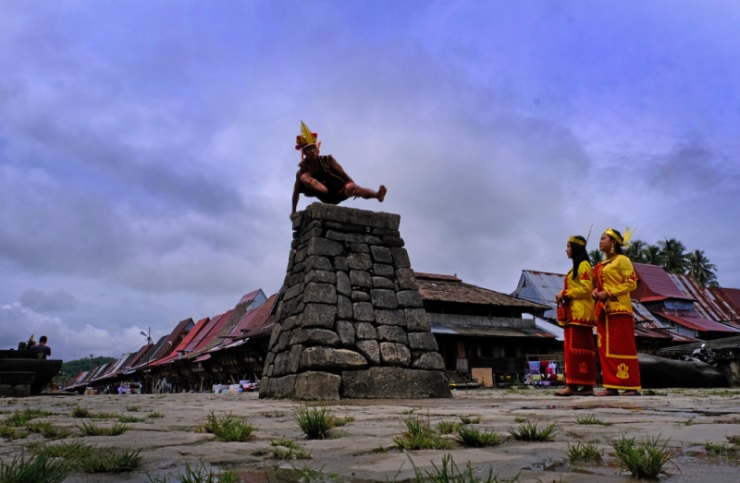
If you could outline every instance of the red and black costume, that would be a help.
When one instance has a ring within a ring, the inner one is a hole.
[[[310,197],[316,197],[323,202],[336,205],[347,199],[348,197],[345,192],[345,186],[353,181],[349,177],[333,168],[337,161],[330,155],[316,157],[316,166],[310,167],[305,159],[298,165],[301,171],[307,173],[312,177],[324,185],[327,189],[329,193],[323,193],[312,190],[301,183],[299,187],[300,193]]]

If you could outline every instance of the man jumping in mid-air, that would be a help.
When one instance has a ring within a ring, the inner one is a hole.
[[[331,155],[321,156],[319,152],[319,143],[317,143],[317,133],[312,132],[302,120],[301,125],[301,134],[297,136],[295,149],[302,151],[302,160],[297,171],[292,200],[292,208],[291,217],[295,214],[300,193],[310,197],[316,197],[324,203],[333,204],[338,204],[350,197],[361,197],[367,199],[377,199],[380,203],[384,200],[387,190],[382,184],[377,191],[359,186],[346,174],[342,167]]]

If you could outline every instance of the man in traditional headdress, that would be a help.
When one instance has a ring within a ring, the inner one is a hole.
[[[296,211],[298,200],[301,193],[310,197],[316,197],[324,203],[333,204],[338,204],[350,197],[361,197],[367,199],[377,199],[380,203],[384,200],[387,190],[382,184],[377,191],[359,186],[346,173],[341,166],[331,155],[321,156],[319,152],[320,143],[317,143],[317,133],[312,132],[302,120],[301,125],[301,133],[296,138],[296,150],[301,150],[302,156],[296,176],[292,200],[292,207],[291,218]]]

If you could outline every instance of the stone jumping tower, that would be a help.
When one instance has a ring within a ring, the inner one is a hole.
[[[335,400],[345,398],[430,398],[451,397],[442,359],[417,287],[415,276],[398,230],[400,215],[367,211],[313,202],[295,218],[293,224],[294,235],[285,280],[278,301],[276,326],[272,333],[260,388],[260,398],[293,398],[305,400]]]

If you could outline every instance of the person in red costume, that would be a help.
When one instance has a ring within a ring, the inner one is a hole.
[[[593,282],[592,268],[586,248],[587,240],[581,236],[571,236],[567,242],[566,254],[572,261],[573,266],[564,279],[564,289],[556,295],[558,321],[564,328],[564,348],[566,389],[555,392],[556,396],[571,396],[575,395],[594,396],[593,388],[596,382],[596,350],[594,340],[593,329],[596,325],[594,315],[594,302],[592,298]]]
[[[607,257],[594,268],[595,287],[592,293],[595,303],[595,315],[597,322],[598,348],[602,372],[602,380],[605,390],[596,395],[601,396],[617,396],[622,389],[624,396],[638,396],[641,388],[639,364],[634,333],[634,323],[630,293],[637,287],[637,279],[632,263],[628,257],[623,254],[623,246],[627,245],[632,233],[627,229],[624,236],[618,231],[609,227],[600,238],[599,248]]]

